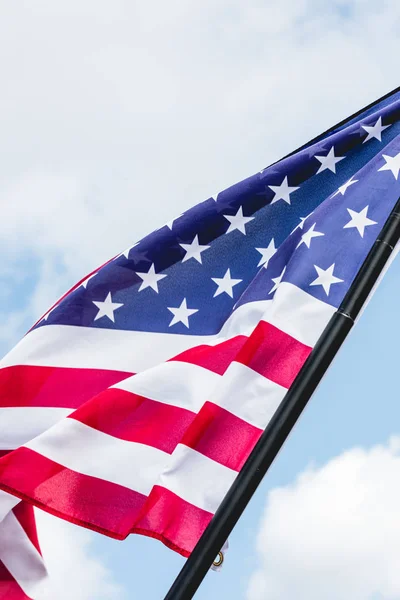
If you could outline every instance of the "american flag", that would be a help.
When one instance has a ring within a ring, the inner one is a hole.
[[[288,157],[204,201],[132,246],[78,283],[34,327],[0,363],[0,447],[10,451],[0,459],[0,489],[66,520],[119,539],[135,532],[153,537],[185,556],[189,555],[351,284],[400,194],[400,92],[396,92],[326,133]],[[1,558],[14,551],[6,541]],[[37,599],[20,583],[26,594]]]

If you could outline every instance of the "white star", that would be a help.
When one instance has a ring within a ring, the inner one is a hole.
[[[184,298],[180,306],[176,308],[171,307],[167,307],[170,312],[174,315],[169,325],[170,328],[173,325],[181,322],[189,329],[189,316],[193,315],[194,313],[198,312],[198,309],[189,309],[187,306],[186,298]]]
[[[81,283],[82,287],[84,287],[86,290],[88,282],[97,275],[98,272],[97,272],[95,273],[94,273],[89,276]]]
[[[288,179],[287,175],[279,186],[268,186],[275,194],[271,202],[271,205],[281,199],[285,201],[286,203],[291,204],[290,198],[290,194],[299,189],[299,187],[289,186],[288,183]]]
[[[309,286],[321,285],[328,296],[330,292],[330,285],[344,281],[333,275],[333,271],[335,266],[334,262],[329,268],[325,270],[315,265],[314,266],[317,272],[318,276]]]
[[[226,233],[229,233],[235,230],[238,230],[245,235],[246,235],[245,225],[254,219],[254,217],[243,217],[243,210],[241,206],[235,215],[222,215],[231,223]]]
[[[261,253],[261,257],[257,266],[258,267],[264,265],[265,268],[267,268],[270,258],[275,254],[276,250],[274,239],[272,238],[267,248],[256,248],[257,252]]]
[[[139,244],[139,242],[138,242],[133,245],[134,246],[129,247],[120,254],[119,256],[125,256],[128,260],[129,258],[129,252]]]
[[[308,229],[302,236],[300,241],[297,246],[298,247],[303,243],[309,248],[310,248],[311,240],[315,237],[316,237],[324,236],[325,234],[320,232],[314,231],[314,229],[316,225],[316,223],[314,223],[311,228]]]
[[[386,162],[386,164],[379,169],[377,170],[379,171],[383,171],[388,170],[392,171],[393,175],[397,181],[400,169],[400,151],[396,156],[392,157],[387,155],[382,155]]]
[[[230,269],[228,268],[223,278],[211,278],[216,283],[218,287],[214,294],[214,298],[215,297],[225,292],[227,294],[233,299],[233,287],[242,281],[241,279],[231,279]]]
[[[363,238],[365,227],[373,225],[378,223],[367,217],[368,206],[367,206],[358,213],[353,210],[348,208],[347,211],[349,212],[351,219],[343,228],[356,228],[361,236]]]
[[[192,258],[193,258],[202,265],[202,261],[201,252],[202,252],[211,247],[208,245],[200,245],[198,239],[198,235],[196,235],[191,244],[179,244],[186,252],[185,256],[183,257],[182,262],[184,262]]]
[[[313,211],[310,213],[305,217],[301,217],[300,219],[300,223],[292,230],[291,234],[295,232],[298,228],[303,229],[305,221],[306,221],[311,214],[313,214],[314,211]]]
[[[356,180],[351,177],[350,179],[341,186],[338,189],[332,196],[332,198],[339,194],[344,195],[348,188],[349,187],[359,181],[360,180]]]
[[[147,287],[151,287],[154,291],[159,292],[158,287],[158,281],[168,276],[164,274],[156,274],[155,271],[154,264],[152,264],[149,269],[148,273],[140,272],[135,273],[143,280],[139,288],[139,292],[147,288]]]
[[[382,141],[381,135],[384,130],[389,127],[391,126],[389,125],[383,126],[382,123],[382,119],[383,118],[379,117],[374,126],[372,126],[362,125],[362,128],[369,134],[363,142],[364,143],[374,138],[380,141]]]
[[[50,315],[58,306],[58,304],[57,304],[50,309],[48,311],[42,318],[41,321],[47,321],[47,320]]]
[[[91,301],[96,305],[99,310],[94,320],[97,320],[105,316],[115,323],[114,315],[114,311],[123,306],[123,303],[113,303],[112,301],[111,292],[109,292],[105,300],[106,301]]]
[[[161,229],[166,226],[167,227],[172,231],[173,226],[175,221],[177,220],[185,214],[183,213],[177,217],[167,222],[164,226],[159,229]]]
[[[346,157],[336,157],[334,151],[334,147],[332,147],[327,156],[322,156],[316,155],[315,157],[321,164],[317,172],[317,174],[327,169],[331,170],[334,173],[336,173],[336,163],[344,159]]]
[[[270,294],[277,290],[280,284],[286,270],[286,265],[283,269],[283,270],[279,276],[275,278],[271,278],[274,283],[274,285],[269,292],[269,294]]]
[[[301,217],[300,220],[300,222],[298,226],[301,230],[302,228],[303,230],[304,224],[307,219],[312,213],[311,213],[305,217]]]

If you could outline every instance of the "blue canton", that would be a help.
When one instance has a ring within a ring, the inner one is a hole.
[[[338,307],[400,194],[400,93],[397,93],[329,132],[297,152],[192,208],[115,258],[71,292],[35,326],[40,327],[58,324],[78,326],[195,335],[217,334],[232,311],[244,303],[272,298],[282,281],[290,282],[309,294],[333,306]]]

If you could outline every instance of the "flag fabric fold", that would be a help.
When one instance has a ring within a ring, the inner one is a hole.
[[[32,505],[21,501],[17,498],[0,491],[0,600],[41,600],[49,591],[49,584],[47,571],[41,553],[37,535],[35,518]]]
[[[155,537],[180,554],[188,556],[349,288],[400,194],[400,92],[396,92],[293,154],[194,207],[102,266],[66,294],[0,363],[0,447],[12,450],[0,459],[0,489],[69,521],[122,540],[131,532]]]

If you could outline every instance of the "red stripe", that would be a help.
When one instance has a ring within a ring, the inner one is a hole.
[[[183,443],[210,458],[234,470],[239,470],[261,434],[261,430],[211,402],[206,402],[197,415],[189,410],[151,400],[120,389],[113,388],[103,392],[69,416],[99,431],[126,441],[137,442],[151,446],[172,454],[178,443]]]
[[[1,372],[13,370],[7,383],[17,388],[14,398],[25,404],[30,385],[32,370],[39,375],[30,398],[37,406],[72,406],[71,397],[76,403],[85,402],[71,417],[108,434],[125,440],[144,443],[171,453],[179,442],[234,470],[240,469],[260,435],[260,430],[212,403],[205,397],[203,406],[197,415],[185,409],[144,398],[116,388],[104,389],[131,374],[106,371],[26,367],[10,367]],[[211,518],[210,514],[189,504],[163,488],[155,486],[148,497],[113,483],[74,472],[23,446],[0,459],[0,488],[15,494],[58,516],[116,538],[124,539],[130,531],[156,537],[175,550],[186,556],[190,552]],[[214,346],[201,346],[182,353],[176,359],[193,363],[222,375],[234,359],[287,389],[312,350],[267,323],[261,321],[249,338],[238,336]],[[24,380],[29,375],[30,382],[21,383],[17,375]],[[70,402],[64,405],[67,396]]]
[[[155,486],[148,497],[118,485],[75,472],[60,465],[29,449],[22,447],[13,453],[12,469],[7,463],[11,454],[3,458],[0,462],[1,489],[8,492],[14,492],[21,498],[58,517],[117,539],[123,539],[130,533],[137,533],[159,539],[166,545],[185,556],[189,555],[211,518],[211,514],[190,504],[162,487]]]
[[[5,407],[25,406],[48,407],[76,408],[93,396],[99,393],[108,387],[132,375],[131,373],[105,370],[31,366],[13,366],[0,369],[0,406]]]
[[[24,502],[21,502],[13,508],[13,512],[20,524],[24,530],[28,538],[39,552],[41,553],[37,532],[35,516],[34,514],[32,505],[28,504]]]
[[[123,440],[138,442],[155,447],[171,454],[182,438],[189,425],[193,421],[195,414],[185,409],[151,400],[123,390],[112,388],[93,398],[69,417],[75,419],[100,431]]]
[[[0,582],[14,580],[13,576],[10,573],[6,568],[3,562],[0,561]],[[1,594],[0,597],[1,599]]]
[[[0,560],[0,600],[31,600],[31,598],[26,595],[10,573],[6,568]]]
[[[154,486],[140,516],[131,532],[142,534],[159,539],[166,545],[184,556],[188,557],[209,523],[213,515],[185,501],[170,491],[160,486]]]
[[[283,332],[274,326],[264,321],[260,322],[248,338],[244,336],[238,336],[212,346],[204,345],[187,350],[170,360],[192,363],[219,374],[223,375],[230,364],[234,360],[248,366],[270,380],[288,389],[311,351],[310,347],[303,344],[291,336]]]
[[[132,373],[95,369],[79,369],[55,367],[25,366],[13,366],[0,369],[0,406],[6,407],[19,406],[32,406],[76,408],[105,389],[132,375]],[[222,375],[233,360],[237,360],[284,387],[289,388],[300,368],[312,349],[265,322],[260,322],[249,338],[238,336],[214,346],[203,345],[188,350],[171,359],[198,365]]]
[[[112,389],[104,392],[81,407],[71,417],[112,436],[125,440],[143,443],[171,454],[179,442],[234,470],[240,470],[259,437],[261,430],[236,416],[204,399],[205,403],[197,416],[188,410],[141,397],[123,390]],[[287,388],[290,386],[309,353],[311,349],[266,322],[261,322],[248,339],[241,336],[214,346],[201,346],[182,353],[178,358],[221,372],[231,363],[234,358],[271,380]]]
[[[288,389],[291,385],[312,349],[268,323],[261,321],[257,326],[241,349],[236,358],[237,361],[248,366],[268,379]]]
[[[215,345],[201,345],[187,350],[169,360],[174,361],[186,362],[200,366],[218,374],[223,375],[231,363],[235,359],[239,352],[246,342],[248,338],[244,336],[237,336]]]
[[[55,515],[65,518],[70,521],[123,540],[132,527],[135,518],[146,500],[146,496],[118,485],[93,477],[83,475],[64,467],[25,447],[21,447],[0,460],[0,488],[15,494],[19,497]]]
[[[182,443],[215,461],[233,470],[239,471],[262,433],[262,430],[246,422],[224,409],[210,402],[206,402],[195,418],[182,439]]]

